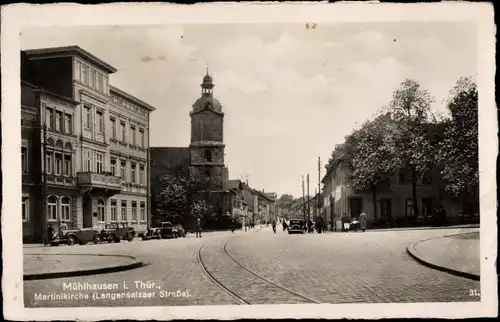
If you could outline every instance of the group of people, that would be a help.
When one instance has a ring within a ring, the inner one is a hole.
[[[354,229],[356,232],[359,228],[360,229],[364,232],[366,232],[368,219],[366,214],[363,212],[356,218],[352,218],[346,213],[345,212],[341,219],[342,227],[342,231],[347,232],[352,229],[351,228],[351,224],[354,225]]]

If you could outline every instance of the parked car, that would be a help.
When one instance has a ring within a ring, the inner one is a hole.
[[[130,243],[136,235],[136,233],[133,227],[129,227],[127,223],[107,223],[104,229],[102,229],[100,233],[101,235],[101,240],[105,240],[111,243],[115,242],[119,242],[122,240],[128,240]]]
[[[87,243],[92,242],[96,244],[101,241],[101,237],[100,232],[98,228],[83,228],[81,229],[69,230],[65,230],[59,235],[55,235],[53,239],[49,242],[51,246],[57,246],[61,244],[65,244],[72,245],[78,244],[82,245]]]
[[[161,239],[161,228],[159,227],[155,228],[149,228],[142,236],[142,240],[159,239]]]
[[[305,226],[303,220],[299,220],[291,219],[288,226],[288,232],[289,234],[298,233],[303,234],[304,232]]]

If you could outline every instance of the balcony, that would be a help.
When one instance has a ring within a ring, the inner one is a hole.
[[[77,182],[79,187],[83,190],[90,192],[107,195],[108,197],[118,193],[122,190],[121,178],[107,173],[81,172],[77,173]]]

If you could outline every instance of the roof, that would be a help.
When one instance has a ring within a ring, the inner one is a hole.
[[[228,189],[238,190],[242,189],[242,181],[240,180],[228,180],[227,183]]]
[[[71,98],[61,95],[52,92],[44,89],[45,88],[40,87],[24,81],[21,81],[21,84],[31,88],[32,92],[37,93],[43,94],[57,98],[62,100],[73,105],[76,105],[81,104]]]
[[[73,46],[55,47],[44,48],[36,49],[30,49],[22,51],[31,59],[41,59],[54,58],[76,56],[80,57],[92,63],[102,69],[108,73],[113,73],[118,70],[112,66],[94,55],[78,46],[74,45]]]
[[[193,109],[192,113],[197,113],[201,112],[205,110],[209,110],[219,114],[223,114],[222,111],[222,106],[219,101],[212,96],[210,95],[204,95],[197,99],[193,105]]]
[[[126,92],[115,87],[110,85],[110,91],[115,93],[128,99],[146,109],[151,112],[155,110],[156,108],[136,97]]]

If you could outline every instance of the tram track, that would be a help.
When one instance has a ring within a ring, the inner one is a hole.
[[[198,260],[202,269],[212,282],[234,298],[239,305],[266,304],[272,303],[277,304],[320,303],[321,302],[296,292],[274,282],[266,278],[251,270],[238,261],[235,257],[228,252],[227,248],[228,240],[224,244],[220,243],[205,244],[200,247],[198,253]]]

